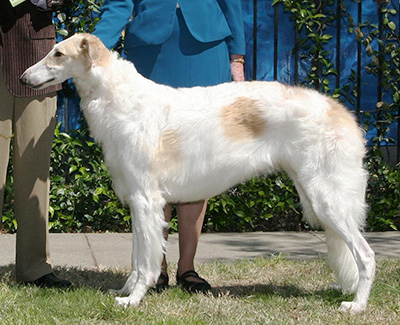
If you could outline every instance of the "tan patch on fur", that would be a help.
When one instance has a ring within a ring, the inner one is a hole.
[[[61,51],[64,55],[68,55],[72,57],[77,57],[79,53],[78,48],[75,43],[70,42],[66,42],[57,46],[57,50]]]
[[[89,70],[93,65],[98,66],[106,67],[110,62],[111,57],[111,53],[104,45],[99,38],[95,36],[90,34],[83,34],[76,34],[67,40],[57,45],[53,51],[56,52],[61,52],[63,55],[68,56],[74,59],[80,59],[84,60],[84,64]],[[50,66],[54,66],[58,64],[58,57],[50,56],[48,64]]]
[[[259,137],[265,131],[266,125],[266,121],[263,115],[263,111],[259,108],[259,101],[240,96],[236,101],[229,105],[222,108],[221,116],[222,120],[222,126],[225,134],[230,138],[237,141],[247,141]]]
[[[110,51],[108,50],[100,40],[100,39],[92,35],[88,35],[85,39],[87,39],[89,44],[89,54],[90,58],[95,65],[105,67],[109,64],[111,55]]]
[[[327,98],[328,103],[330,108],[327,112],[327,115],[330,120],[335,128],[344,128],[348,130],[354,134],[360,135],[361,131],[358,125],[355,120],[354,116],[342,105],[335,100],[330,98]]]
[[[153,160],[153,168],[156,170],[157,174],[163,173],[167,173],[171,168],[179,168],[181,161],[181,150],[182,142],[179,135],[176,131],[172,130],[167,130],[162,133],[158,143],[158,147]]]
[[[78,58],[79,54],[79,49],[74,42],[62,42],[64,43],[57,44],[53,51],[53,53],[57,52],[61,52],[64,55],[71,57],[75,59]],[[58,58],[53,55],[49,56],[46,62],[47,66],[57,66],[59,58]]]
[[[109,64],[111,55],[109,51],[100,40],[100,39],[93,35],[87,34],[82,34],[82,38],[77,38],[77,41],[81,40],[78,45],[80,49],[82,54],[88,61],[87,63],[89,67],[93,65],[105,67]]]

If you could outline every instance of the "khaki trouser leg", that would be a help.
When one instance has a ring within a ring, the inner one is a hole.
[[[17,234],[16,261],[17,281],[31,281],[51,272],[51,263],[48,248],[48,226],[49,192],[50,185],[49,176],[50,155],[54,132],[55,122],[56,98],[54,93],[51,97],[42,96],[35,98],[16,98],[14,116],[14,154],[13,158],[14,176],[14,191],[15,213],[18,225]]]
[[[13,104],[14,97],[7,91],[2,75],[1,68],[0,70],[0,224],[1,222],[1,217],[3,210],[3,205],[5,186],[6,180],[7,168],[9,160],[9,155],[10,141],[12,133]]]
[[[13,158],[14,180],[14,198],[15,214],[18,224],[16,244],[16,273],[17,281],[32,281],[52,271],[48,245],[48,219],[49,197],[49,173],[50,155],[55,125],[56,93],[46,96],[42,96],[23,98],[13,98],[13,119],[12,125],[14,133],[14,154]],[[6,91],[1,86],[0,95]]]

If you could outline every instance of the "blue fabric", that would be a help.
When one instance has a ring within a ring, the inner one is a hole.
[[[177,10],[177,0],[105,0],[103,4],[101,18],[94,32],[105,44],[108,48],[112,48],[118,41],[121,33],[126,26],[125,37],[125,48],[127,52],[128,59],[134,62],[140,73],[156,82],[177,87],[203,86],[219,84],[230,80],[229,54],[245,54],[245,44],[242,15],[241,0],[179,0],[181,10]],[[80,113],[78,103],[75,96],[65,96],[60,93],[59,98],[58,121],[63,121],[61,130],[78,128]],[[130,20],[133,14],[135,19]]]
[[[176,20],[175,10],[176,2],[181,3],[184,18],[188,21],[188,16],[197,23],[188,23],[191,33],[197,40],[202,37],[201,27],[205,19],[211,19],[207,12],[207,4],[198,10],[192,7],[193,3],[208,3],[217,1],[207,0],[185,0],[181,1],[161,0],[104,0],[103,17],[97,26],[95,34],[100,36],[108,47],[112,47],[117,41],[121,32],[130,19],[135,4],[137,9],[141,6],[141,20],[154,9],[160,16],[163,11],[160,7],[167,8],[164,13],[165,26],[161,28],[153,24],[147,25],[148,43],[155,37],[168,39]],[[257,0],[258,8],[257,62],[256,79],[261,80],[274,80],[274,10],[271,0]],[[294,75],[295,67],[293,50],[295,38],[295,33],[290,15],[279,4],[278,9],[278,54],[277,80],[294,85]],[[239,44],[230,46],[228,51],[232,54],[239,54],[246,53],[246,60],[245,71],[247,80],[253,79],[253,0],[240,0],[244,19],[245,45],[240,39],[227,37],[228,44]],[[357,71],[357,44],[354,39],[354,34],[348,33],[346,24],[342,24],[340,46],[341,65],[340,76],[340,86],[348,84],[354,87],[354,83],[348,78],[352,71]],[[362,69],[362,83],[361,110],[371,112],[376,110],[377,96],[377,78]],[[240,22],[235,19],[235,13],[239,12],[237,6],[240,1],[236,0],[218,0],[219,5],[224,15],[232,34],[238,34],[236,28],[241,28]],[[377,5],[375,0],[363,0],[362,5],[362,20],[378,24]],[[346,0],[344,4],[348,13],[357,21],[358,1]],[[299,81],[305,77],[310,66],[307,57],[299,61]],[[145,57],[145,51],[139,47],[136,54],[130,50],[131,59],[138,62],[143,60],[139,56]],[[330,40],[331,62],[336,61],[335,40]],[[162,80],[160,71],[149,76],[163,83],[173,84],[171,80]],[[79,111],[79,107],[69,104],[68,120],[77,115],[73,111]],[[371,60],[364,51],[362,51],[362,68]],[[390,127],[390,136],[396,139],[397,123]],[[328,26],[328,32],[332,35],[336,34],[335,26]],[[370,130],[367,135],[370,139],[376,135],[376,130]],[[329,79],[332,90],[335,86],[335,77],[333,76]],[[346,101],[348,108],[355,109],[355,105]],[[182,66],[179,71],[184,76],[186,68]],[[198,71],[202,72],[203,63],[198,65]],[[379,46],[375,43],[370,45],[375,49]],[[384,98],[393,95],[388,91]],[[204,33],[205,37],[213,31],[208,31]],[[175,71],[171,71],[171,76],[176,75]],[[396,9],[395,1],[391,6]],[[114,27],[109,30],[109,23]],[[68,125],[73,127],[73,120]],[[376,115],[372,114],[373,120]],[[331,7],[335,8],[336,3]],[[145,24],[143,20],[140,24]],[[134,59],[135,54],[138,58]]]
[[[157,82],[176,87],[203,86],[216,84],[230,80],[229,54],[245,54],[245,46],[241,2],[237,0],[204,0],[200,1],[186,0],[179,0],[180,9],[177,9],[177,0],[160,1],[156,0],[106,0],[103,5],[101,18],[94,32],[108,47],[112,47],[115,43],[122,28],[127,24],[125,35],[125,48],[127,52],[127,59],[133,62],[141,74]],[[135,13],[134,18],[128,22],[131,12]]]
[[[127,59],[134,63],[139,73],[148,78],[158,83],[169,85],[175,87],[185,87],[214,85],[231,80],[228,48],[226,42],[220,41],[205,43],[200,42],[195,39],[190,32],[179,9],[174,20],[173,30],[171,35],[168,40],[161,45],[157,45],[129,48],[127,50]]]
[[[76,91],[71,79],[69,79],[68,82],[69,91],[67,93],[63,90],[57,91],[57,109],[56,122],[57,124],[61,123],[60,130],[62,132],[68,132],[71,130],[79,129],[81,126],[81,122],[83,117],[83,113],[80,109],[80,99]]]
[[[255,76],[257,80],[274,80],[274,8],[271,0],[257,0],[257,64]],[[277,80],[289,84],[294,84],[295,58],[294,50],[295,42],[295,33],[293,22],[290,18],[290,13],[283,11],[283,6],[278,5],[278,45]],[[340,51],[340,88],[347,84],[352,88],[356,84],[348,77],[357,71],[357,43],[353,34],[347,30],[348,26],[344,22],[341,26]],[[367,73],[365,67],[371,59],[362,47],[361,58],[361,111],[370,112],[376,111],[376,104],[378,100],[378,81],[376,76]],[[242,0],[246,39],[246,62],[245,71],[247,80],[253,79],[254,73],[253,61],[254,47],[253,19],[254,1]],[[362,0],[362,21],[378,25],[377,4],[376,0]],[[329,61],[334,63],[335,70],[336,54],[336,23],[327,27],[326,33],[334,36],[329,43],[330,56]],[[304,80],[310,68],[310,57],[299,58],[299,81]],[[346,8],[346,12],[357,21],[358,13],[358,1],[347,0],[343,3]],[[397,139],[397,122],[390,126],[388,136]],[[333,74],[328,78],[332,92],[336,85],[336,78]],[[367,139],[372,139],[376,134],[376,129],[370,129],[367,134]],[[345,101],[346,106],[356,111],[356,102]],[[392,2],[391,6],[398,10],[398,2]],[[390,91],[384,94],[384,100],[392,95]],[[376,50],[378,46],[376,41],[370,45]],[[336,6],[336,1],[331,7],[334,13]],[[371,112],[372,120],[376,119],[376,114]],[[302,31],[301,37],[306,36],[306,31]]]
[[[159,45],[164,43],[171,35],[175,19],[176,5],[178,1],[174,0],[104,0],[101,18],[96,27],[94,34],[98,36],[108,48],[112,48],[117,41],[122,31],[126,25],[125,40],[125,47],[130,48],[148,45]],[[193,37],[203,43],[226,40],[232,54],[245,54],[245,44],[243,32],[243,24],[240,0],[203,0],[199,1],[187,0],[180,0],[179,3],[186,23]],[[130,19],[134,13],[134,19]],[[203,23],[206,18],[207,23]]]

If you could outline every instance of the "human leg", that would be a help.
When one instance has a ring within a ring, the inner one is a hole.
[[[178,262],[177,283],[179,284],[185,289],[192,292],[205,292],[210,290],[211,288],[207,281],[201,278],[194,270],[194,258],[196,253],[197,247],[201,232],[207,206],[207,201],[201,201],[199,202],[180,204],[177,206],[179,233],[179,247],[180,257]]]
[[[1,97],[0,106],[0,217],[3,209],[3,203],[5,188],[6,181],[7,169],[9,158],[9,154],[10,142],[12,135],[12,127],[13,105],[13,96],[9,92],[4,81],[2,73],[2,69],[0,69],[0,99]],[[0,225],[1,223],[1,217],[0,219]]]
[[[48,220],[49,198],[49,175],[50,155],[55,124],[56,97],[54,93],[52,96],[40,96],[36,98],[16,98],[14,113],[14,157],[13,161],[14,171],[14,185],[15,213],[18,225],[16,251],[16,275],[18,281],[27,282],[33,281],[52,272],[52,269],[48,245]]]
[[[177,204],[178,221],[179,231],[179,247],[180,257],[178,263],[178,267],[177,278],[181,285],[190,291],[206,291],[210,289],[209,283],[198,276],[194,271],[194,259],[196,252],[199,239],[201,232],[207,206],[207,201],[199,201],[201,202],[187,203],[183,203]],[[167,265],[165,255],[164,256],[161,269],[161,275],[157,282],[157,289],[165,288],[168,283]],[[172,216],[172,206],[168,203],[164,209],[164,213],[165,221],[169,223]],[[168,235],[168,230],[165,230],[164,237],[167,241]]]
[[[187,271],[194,269],[194,259],[204,220],[207,205],[207,201],[199,201],[201,202],[187,203],[182,203],[177,205],[178,222],[179,230],[179,247],[180,257],[178,263],[178,273],[182,274]]]

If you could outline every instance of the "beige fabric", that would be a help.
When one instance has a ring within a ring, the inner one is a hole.
[[[14,199],[15,213],[18,225],[16,251],[16,271],[17,281],[32,281],[52,271],[48,247],[48,217],[49,195],[49,171],[50,155],[55,125],[56,93],[32,97],[20,98],[15,97],[7,90],[2,73],[0,68],[0,211],[2,211],[6,171],[8,162],[10,140],[13,131],[14,157],[13,161],[14,183]]]
[[[0,1],[0,33],[0,61],[3,66],[3,76],[10,91],[15,97],[25,97],[42,95],[51,93],[57,90],[61,89],[61,85],[53,86],[40,90],[33,89],[21,84],[18,79],[25,70],[43,58],[54,47],[56,35],[55,29],[52,23],[52,12],[40,10],[29,1],[27,1],[13,8],[8,1]]]

